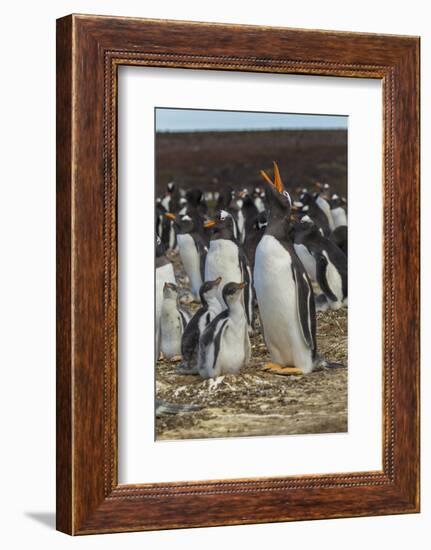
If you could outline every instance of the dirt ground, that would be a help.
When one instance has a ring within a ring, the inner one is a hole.
[[[239,375],[228,375],[215,380],[204,380],[198,375],[177,374],[177,364],[161,360],[156,364],[156,397],[177,404],[194,404],[199,410],[156,418],[156,439],[162,440],[249,436],[299,434],[310,433],[330,433],[347,431],[347,368],[317,370],[307,376],[281,376],[264,371],[262,366],[271,359],[258,329],[252,339],[252,359],[250,365],[243,369]],[[347,308],[336,311],[318,312],[317,327],[318,353],[330,361],[342,363],[347,366]],[[187,278],[176,253],[170,251],[169,256],[173,262],[180,291],[180,300],[184,308],[193,311],[199,306],[190,301]]]

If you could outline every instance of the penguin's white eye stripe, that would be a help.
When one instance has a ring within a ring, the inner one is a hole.
[[[191,221],[191,217],[187,215],[185,215],[182,217],[182,221]]]
[[[290,205],[291,207],[292,203],[291,198],[289,193],[287,193],[289,192],[285,190],[281,193],[287,198],[288,198]]]
[[[229,213],[223,210],[221,210],[220,213],[220,220],[222,221],[226,219],[229,215]]]

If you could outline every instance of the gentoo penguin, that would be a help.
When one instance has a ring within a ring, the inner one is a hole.
[[[265,201],[265,191],[259,187],[256,187],[254,190],[252,195],[253,201],[259,213],[263,212],[266,208]]]
[[[176,213],[179,208],[179,201],[181,196],[174,181],[172,181],[167,184],[167,189],[165,194],[162,200],[162,203],[166,211]]]
[[[347,226],[347,218],[346,213],[342,205],[343,204],[341,198],[336,194],[331,195],[330,203],[331,213],[333,220],[334,226],[333,230],[341,226]]]
[[[240,224],[239,219],[239,211],[242,204],[238,204],[236,199],[235,192],[229,185],[220,193],[218,198],[216,210],[219,211],[225,211],[229,213],[232,217],[233,221],[233,232],[235,240],[241,243],[243,242],[242,240]],[[242,216],[242,221],[244,220]]]
[[[228,282],[245,283],[245,287],[243,295],[243,301],[249,327],[251,331],[253,316],[253,301],[252,278],[251,270],[248,263],[247,258],[242,248],[237,242],[234,229],[235,223],[231,214],[221,209],[214,220],[210,220],[205,223],[205,228],[212,228],[212,233],[210,237],[209,248],[206,256],[205,265],[205,280],[214,280],[220,276],[224,285]],[[218,298],[223,308],[225,304],[222,293],[222,290],[219,286]]]
[[[173,266],[166,256],[165,253],[165,249],[159,236],[156,237],[155,264],[155,278],[156,282],[155,301],[155,352],[156,360],[158,360],[160,352],[160,323],[163,300],[163,290],[166,282],[175,284],[176,282]]]
[[[180,372],[184,374],[194,374],[198,373],[197,364],[199,341],[200,337],[206,328],[210,323],[221,311],[222,307],[217,297],[218,288],[221,282],[221,277],[213,281],[208,281],[203,284],[200,289],[200,297],[202,305],[193,316],[187,325],[182,336],[181,347],[183,362],[179,367]]]
[[[302,218],[295,232],[295,240],[306,248],[315,261],[316,280],[327,299],[330,308],[336,310],[341,307],[347,298],[347,259],[345,255],[337,245],[333,241],[322,236],[319,230],[308,216]]]
[[[258,214],[252,227],[247,231],[246,240],[244,245],[244,249],[246,253],[251,270],[253,272],[254,263],[255,259],[255,254],[257,246],[260,240],[264,233],[268,222],[267,217],[267,212],[263,211]]]
[[[245,221],[245,217],[243,211],[243,198],[241,192],[238,196],[233,198],[232,204],[229,210],[235,219],[237,224],[238,232],[238,239],[241,245],[244,243],[246,235]]]
[[[299,213],[301,215],[308,215],[316,224],[323,235],[328,237],[331,231],[329,223],[329,219],[327,215],[320,207],[316,202],[319,197],[318,193],[313,195],[307,191],[303,190],[299,197],[299,201],[301,205]],[[329,204],[328,207],[329,210]]]
[[[166,216],[173,220],[175,225],[177,236],[177,240],[179,252],[184,268],[190,280],[192,294],[196,301],[200,301],[199,290],[202,285],[204,273],[205,260],[207,248],[204,239],[197,230],[195,222],[189,214],[174,216],[176,215],[167,212]]]
[[[269,204],[269,216],[267,228],[257,247],[254,271],[254,282],[263,330],[264,338],[272,359],[266,368],[275,372],[285,374],[309,374],[319,362],[316,351],[316,318],[314,298],[310,281],[302,264],[295,253],[289,234],[290,216],[292,203],[288,191],[284,189],[277,164],[274,162],[274,183],[264,171],[260,172],[267,183],[267,197]],[[339,366],[331,363],[325,366]]]
[[[245,222],[245,240],[256,222],[259,212],[247,188],[243,190],[240,194],[240,196],[243,202],[242,207],[242,212],[244,216]]]
[[[171,360],[180,359],[181,347],[181,341],[182,335],[189,319],[185,312],[178,308],[178,292],[175,284],[167,282],[164,286],[163,291],[163,298],[160,321],[160,349],[166,359]]]
[[[223,298],[225,302],[226,309],[216,316],[203,333],[199,341],[198,372],[204,378],[214,378],[226,374],[237,374],[240,369],[248,364],[251,354],[251,347],[248,332],[247,321],[242,303],[242,295],[245,283],[230,282],[223,287]]]
[[[187,203],[187,210],[189,214],[193,217],[195,216],[201,218],[201,221],[205,217],[208,211],[208,207],[203,193],[200,189],[195,188],[187,191],[185,196]]]
[[[179,211],[179,202],[181,196],[174,181],[167,183],[167,190],[164,196],[161,201],[162,206],[164,207],[166,212],[174,214]],[[164,243],[166,247],[172,250],[176,249],[177,244],[175,230],[172,221],[168,220],[167,226],[168,224],[167,230],[165,230],[165,238]]]

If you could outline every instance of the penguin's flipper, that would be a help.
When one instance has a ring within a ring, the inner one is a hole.
[[[200,264],[200,272],[202,280],[203,282],[205,279],[205,264],[207,252],[208,250],[203,239],[200,235],[196,234],[194,237],[196,248],[199,254]]]
[[[183,333],[181,341],[181,352],[186,362],[190,362],[197,353],[197,348],[198,348],[200,332],[199,331],[199,321],[204,311],[203,309],[199,309],[195,314],[190,321],[186,327]]]
[[[302,335],[306,344],[310,349],[314,355],[316,351],[316,316],[313,290],[304,269],[300,269],[295,263],[292,263],[292,271],[296,286],[297,293],[297,308]]]
[[[327,280],[326,273],[328,262],[324,255],[321,253],[315,253],[314,255],[316,262],[316,275],[317,281],[323,291],[328,298],[336,303],[337,298],[330,288]]]
[[[190,320],[188,313],[180,309],[179,310],[179,311],[181,319],[183,331],[184,331],[187,325]]]

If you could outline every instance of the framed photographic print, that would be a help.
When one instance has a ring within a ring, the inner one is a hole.
[[[419,38],[413,37],[76,15],[57,20],[57,529],[70,534],[82,534],[419,512]]]

